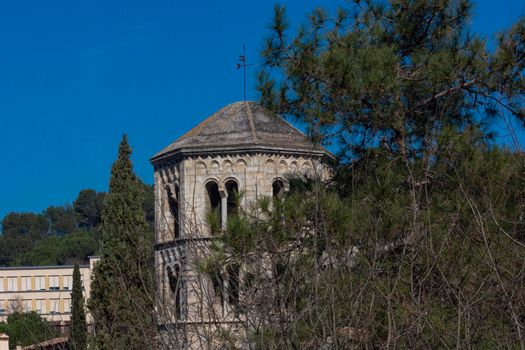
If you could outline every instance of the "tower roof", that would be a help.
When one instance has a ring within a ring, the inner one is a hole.
[[[323,148],[312,143],[305,135],[282,118],[254,102],[243,101],[233,103],[219,110],[151,158],[152,162],[165,158],[177,155],[207,155],[228,152],[237,153],[254,151],[299,154],[304,154],[334,157]]]

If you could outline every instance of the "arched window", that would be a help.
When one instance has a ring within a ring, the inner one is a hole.
[[[219,269],[215,269],[210,275],[212,283],[214,294],[214,298],[213,303],[221,305],[221,309],[222,308],[224,299],[223,288],[223,279],[221,273]]]
[[[180,193],[179,186],[175,185],[175,193],[171,190],[170,186],[166,186],[166,190],[170,212],[173,218],[174,222],[174,237],[175,239],[180,237],[179,213],[179,203]]]
[[[239,299],[240,289],[239,276],[240,270],[239,265],[233,264],[227,267],[228,274],[229,290],[228,298],[228,302],[236,307],[240,306],[239,305]]]
[[[182,314],[181,305],[181,288],[180,273],[180,269],[179,265],[174,265],[174,272],[168,265],[167,270],[167,274],[170,290],[173,295],[175,302],[175,307],[176,315],[177,319],[180,319]]]
[[[225,182],[225,188],[227,192],[227,215],[229,216],[236,213],[238,209],[239,203],[239,192],[238,185],[236,181],[232,179],[229,180]]]
[[[273,198],[282,198],[282,197],[284,194],[285,188],[285,184],[283,180],[281,179],[275,179],[272,183],[272,190]]]
[[[206,190],[206,206],[208,218],[208,224],[211,226],[212,230],[221,228],[221,197],[219,192],[219,188],[217,182],[213,181],[208,181],[205,186]]]

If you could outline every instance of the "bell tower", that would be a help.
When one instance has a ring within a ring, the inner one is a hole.
[[[161,341],[166,348],[218,348],[222,346],[215,334],[220,332],[223,327],[234,327],[242,321],[242,316],[235,312],[235,304],[242,296],[243,277],[240,267],[234,266],[218,274],[208,274],[203,267],[206,263],[210,247],[218,241],[215,232],[225,229],[229,215],[241,207],[246,208],[263,196],[280,196],[287,188],[286,178],[290,173],[315,174],[323,178],[330,177],[330,160],[333,156],[324,149],[311,143],[300,131],[281,118],[256,103],[243,101],[231,104],[221,109],[157,154],[150,160],[154,167],[156,236],[155,255],[156,267],[157,321],[161,330]]]

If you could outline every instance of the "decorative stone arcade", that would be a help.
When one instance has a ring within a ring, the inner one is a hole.
[[[212,222],[222,229],[226,228],[229,213],[235,212],[238,204],[246,209],[263,196],[280,196],[287,188],[286,178],[289,173],[310,173],[327,179],[330,175],[329,161],[332,156],[324,149],[313,145],[300,131],[254,102],[237,102],[225,107],[208,118],[153,157],[151,161],[154,167],[156,234],[156,247],[157,319],[163,335],[159,341],[159,348],[215,348],[221,346],[213,338],[212,334],[223,326],[230,327],[240,320],[239,315],[231,312],[242,288],[242,273],[238,267],[214,276],[202,272],[202,266],[207,260],[210,245],[214,240],[210,226]],[[240,202],[234,197],[239,193],[243,193]]]

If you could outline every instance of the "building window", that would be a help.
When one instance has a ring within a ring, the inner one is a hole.
[[[60,313],[59,304],[59,299],[50,299],[50,308],[49,313],[51,314],[55,314]]]
[[[45,304],[45,300],[40,299],[35,301],[35,310],[38,314],[42,314],[47,312],[46,309]]]
[[[4,282],[3,277],[0,277],[0,292],[3,292]],[[0,303],[0,307],[2,306]]]
[[[224,300],[223,285],[223,279],[219,268],[211,273],[211,280],[213,288],[214,294],[214,298],[213,303],[221,305],[222,308]]]
[[[7,287],[7,291],[11,291],[10,292],[14,291],[18,291],[18,281],[17,277],[9,277],[7,278],[8,282]]]
[[[22,303],[24,312],[28,312],[32,310],[32,300],[23,300],[23,302]]]
[[[233,264],[227,267],[228,274],[229,290],[228,299],[229,303],[237,307],[239,306],[239,297],[240,291],[239,278],[239,274],[240,270],[239,265]]]
[[[64,313],[71,313],[71,299],[65,299],[64,302]]]
[[[68,276],[63,276],[63,289],[66,290],[71,290],[72,288],[72,275],[66,275]]]
[[[27,276],[23,276],[22,278],[21,276],[22,291],[28,291],[32,290],[31,281],[31,277]]]
[[[222,220],[221,219],[221,197],[219,192],[219,188],[217,182],[213,181],[209,181],[206,185],[206,198],[207,220],[209,225],[212,231],[212,233],[219,230],[221,227]]]
[[[169,209],[173,219],[174,229],[174,238],[179,238],[180,236],[179,214],[179,205],[180,191],[179,186],[175,185],[174,188],[174,194],[170,186],[166,186],[166,193],[168,201]]]
[[[60,289],[59,284],[59,276],[49,276],[49,289],[52,290],[58,290]]]
[[[179,265],[175,265],[173,271],[168,265],[167,269],[167,273],[170,290],[172,292],[175,303],[176,315],[177,319],[180,319],[182,314],[181,295],[181,286],[180,273],[180,269]]]
[[[35,279],[35,290],[44,290],[46,289],[45,282],[45,276],[36,276]]]
[[[272,183],[272,190],[273,198],[282,198],[284,194],[285,186],[285,184],[283,180],[279,179],[275,179]]]
[[[227,192],[227,215],[229,216],[237,213],[238,208],[240,199],[239,194],[239,190],[237,182],[231,179],[225,182],[225,188]]]

